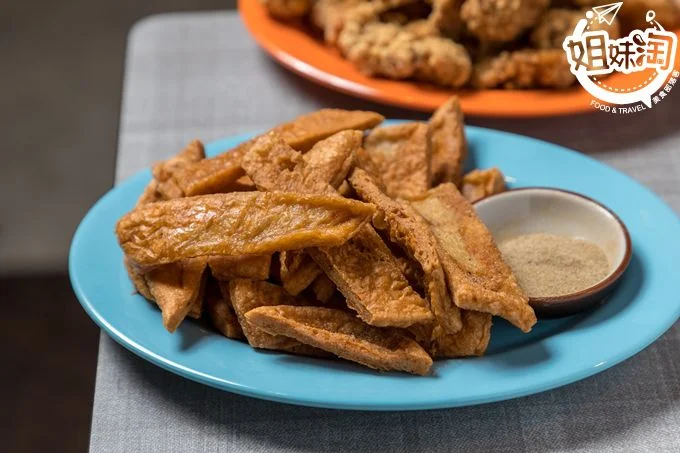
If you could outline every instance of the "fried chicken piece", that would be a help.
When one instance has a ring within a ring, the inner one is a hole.
[[[440,31],[444,35],[449,38],[456,40],[460,35],[462,31],[462,21],[460,15],[460,10],[463,0],[432,0],[432,12],[428,21]]]
[[[242,256],[212,256],[208,258],[208,264],[214,278],[221,281],[226,281],[240,278],[244,278],[254,280],[265,280],[269,278],[272,256],[270,255],[246,255]]]
[[[430,148],[427,141],[428,126],[424,124],[416,122],[376,128],[366,137],[364,144],[365,156],[359,159],[359,166],[378,179],[385,187],[386,192],[390,197],[407,199],[416,197],[423,194],[429,189],[430,173]],[[366,158],[371,162],[366,165]]]
[[[376,75],[396,79],[413,78],[447,87],[460,87],[466,83],[471,73],[471,60],[465,48],[449,39],[432,35],[430,27],[413,27],[409,29],[394,23],[383,23],[379,21],[380,14],[394,6],[394,2],[385,1],[360,5],[352,9],[347,15],[344,26],[337,40],[338,47],[348,60],[357,66],[359,70],[368,75]]]
[[[457,333],[450,335],[445,335],[437,339],[436,350],[436,357],[453,357],[482,356],[486,350],[490,341],[492,321],[492,315],[474,311],[462,310],[462,329]]]
[[[184,260],[177,263],[171,263],[151,269],[146,276],[149,292],[158,305],[162,312],[163,324],[170,333],[174,332],[198,300],[202,301],[203,290],[205,282],[205,276],[206,260],[201,258]]]
[[[335,285],[325,274],[320,274],[314,281],[311,285],[310,288],[316,299],[322,302],[326,303],[330,301],[332,297],[335,293],[337,289]]]
[[[464,177],[461,191],[464,197],[471,203],[473,203],[488,196],[503,192],[506,190],[505,182],[505,178],[502,172],[496,168],[481,170],[477,169],[467,173]]]
[[[417,322],[428,322],[433,318],[426,303],[410,286],[400,271],[391,254],[381,239],[370,225],[366,225],[354,236],[340,247],[308,248],[308,252],[347,299],[347,303],[367,322],[372,325],[406,327]],[[302,156],[273,133],[261,138],[244,159],[243,166],[258,187],[264,190],[294,190],[306,193],[337,193],[327,182],[310,169]]]
[[[311,301],[298,297],[294,297],[285,293],[281,287],[265,282],[256,282],[243,279],[238,279],[230,282],[220,282],[220,288],[224,296],[229,298],[242,330],[249,344],[253,347],[263,349],[278,350],[297,354],[322,357],[329,355],[325,352],[286,336],[269,333],[249,321],[245,314],[258,307],[296,305],[312,305]]]
[[[415,374],[424,375],[428,373],[432,364],[432,358],[414,341],[393,329],[382,329],[366,325],[350,314],[340,310],[321,307],[282,306],[260,307],[245,313],[248,322],[272,334],[283,335],[320,349],[325,350],[342,358],[359,363],[374,369],[387,371],[392,370],[404,371]]]
[[[301,151],[307,151],[316,143],[341,131],[348,130],[362,130],[371,129],[383,121],[384,117],[376,113],[367,111],[352,111],[337,109],[323,109],[299,117],[290,122],[281,124],[270,130],[281,136],[285,142],[295,149]],[[230,151],[185,167],[173,176],[174,181],[181,190],[185,196],[189,196],[232,191],[235,182],[245,175],[241,165],[241,159],[248,152],[257,137],[241,144]]]
[[[424,217],[438,241],[439,254],[447,279],[454,303],[460,308],[478,311],[502,317],[527,333],[536,321],[536,317],[510,268],[504,261],[489,231],[477,216],[474,209],[453,184],[447,183],[430,190],[424,199],[411,202],[416,211]]]
[[[214,282],[216,284],[207,286],[206,290],[205,303],[208,314],[214,327],[226,337],[234,339],[241,339],[245,338],[243,331],[240,325],[230,299],[229,291],[221,292],[219,286]]]
[[[350,10],[366,0],[316,0],[313,5],[310,15],[311,22],[323,32],[324,40],[327,44],[333,45],[336,43],[338,36],[344,25],[347,16]]]
[[[281,20],[290,20],[302,18],[311,10],[312,0],[261,0],[270,15]]]
[[[430,304],[430,308],[440,328],[435,328],[435,337],[445,333],[455,333],[461,329],[460,310],[453,303],[448,293],[443,269],[438,256],[436,239],[432,233],[426,221],[405,203],[393,200],[383,193],[368,174],[360,169],[355,169],[349,180],[350,183],[362,200],[375,204],[377,209],[373,222],[375,228],[387,231],[392,242],[400,245],[412,259],[419,263],[424,275],[425,290]]]
[[[302,251],[291,251],[289,252],[281,252],[280,257],[280,279],[285,290],[292,295],[297,295],[309,286],[318,276],[322,274],[322,270],[308,254]]]
[[[461,17],[470,33],[482,41],[509,42],[519,37],[522,33],[535,25],[549,6],[550,0],[465,0],[461,7]]]
[[[242,192],[238,193],[208,195],[164,201],[141,206],[122,217],[117,224],[116,230],[121,247],[127,256],[139,266],[152,266],[200,256],[226,255],[230,256],[270,254],[277,251],[317,246],[337,246],[347,241],[362,227],[374,212],[374,207],[357,201],[345,199],[337,195],[307,195],[279,192],[273,193]]]
[[[428,123],[427,137],[431,154],[430,186],[433,187],[445,182],[452,182],[456,185],[460,185],[464,164],[467,157],[467,145],[464,127],[464,116],[457,96],[453,96],[435,111]]]
[[[496,56],[482,61],[475,66],[475,72],[471,83],[477,88],[483,89],[499,87],[509,89],[544,88],[566,88],[574,84],[575,78],[570,71],[566,55],[562,49],[547,49],[543,50],[526,49],[512,52],[503,52]]]
[[[530,36],[530,40],[533,47],[539,49],[562,49],[562,45],[567,35],[571,34],[580,19],[584,18],[584,11],[556,8],[551,8],[543,15],[536,26],[532,31]],[[606,22],[601,23],[597,20],[593,20],[586,31],[598,31],[603,30],[607,31],[611,39],[616,39],[620,37],[620,25],[616,17],[610,27]]]

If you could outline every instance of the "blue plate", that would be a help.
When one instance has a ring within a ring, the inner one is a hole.
[[[398,373],[379,373],[347,362],[297,357],[280,353],[255,351],[246,344],[223,337],[204,325],[189,319],[172,335],[162,327],[160,312],[135,292],[123,266],[123,256],[113,231],[117,219],[132,208],[151,175],[147,169],[121,183],[100,199],[82,220],[71,245],[69,267],[73,290],[89,315],[112,338],[141,357],[186,378],[243,395],[296,404],[345,409],[378,410],[408,410],[454,407],[498,401],[548,390],[594,375],[636,354],[664,333],[680,316],[680,298],[677,285],[680,280],[680,222],[675,213],[648,189],[621,173],[580,154],[549,143],[497,131],[471,127],[466,128],[471,150],[471,164],[480,168],[496,166],[515,182],[511,186],[550,186],[585,193],[613,209],[628,226],[634,246],[632,262],[618,289],[608,302],[591,311],[558,320],[541,320],[530,334],[523,334],[501,320],[495,321],[488,354],[481,358],[436,361],[431,376],[419,377]],[[210,156],[231,148],[248,137],[238,136],[212,143],[206,148]]]

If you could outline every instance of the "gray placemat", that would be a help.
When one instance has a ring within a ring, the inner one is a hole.
[[[680,452],[680,352],[680,328],[677,324],[656,343],[633,358],[595,377],[546,393],[500,403],[458,409],[416,412],[368,413],[296,407],[237,396],[188,381],[149,364],[102,335],[100,346],[90,446],[92,452],[314,452],[318,451],[347,452],[401,451],[406,452]],[[137,24],[129,35],[117,170],[117,181],[175,152],[196,136],[208,141],[241,132],[261,129],[322,106],[375,109],[389,117],[421,118],[425,116],[356,100],[313,85],[278,67],[254,45],[235,13],[215,13],[156,15]],[[613,118],[597,113],[575,117],[522,120],[470,118],[469,123],[527,134],[581,150],[624,171],[652,188],[680,212],[680,133],[676,128],[680,102],[673,94],[657,108],[638,115]]]

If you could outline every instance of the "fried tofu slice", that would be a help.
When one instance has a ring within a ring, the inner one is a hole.
[[[205,303],[208,315],[214,327],[221,333],[228,338],[237,339],[241,339],[245,338],[244,334],[232,305],[228,291],[221,292],[217,284],[207,286],[206,290]]]
[[[136,266],[126,257],[124,259],[124,264],[129,277],[138,293],[148,300],[153,301],[154,299],[150,292],[148,285],[144,276],[140,269]]]
[[[314,174],[315,179],[326,181],[333,188],[339,188],[353,167],[355,162],[357,151],[361,149],[363,138],[363,132],[355,130],[346,130],[333,135],[326,139],[316,143],[303,157],[309,172]]]
[[[464,163],[467,156],[467,146],[464,128],[464,117],[458,97],[453,96],[435,111],[428,123],[427,137],[431,151],[431,175],[430,186],[434,187],[445,182],[451,182],[459,186],[461,181]]]
[[[488,346],[490,340],[492,321],[492,315],[474,311],[462,310],[462,329],[458,332],[454,334],[441,336],[436,341],[435,352],[436,350],[436,357],[445,357],[452,358],[457,357],[482,356],[485,352]]]
[[[384,117],[374,112],[362,111],[352,111],[336,109],[324,109],[303,115],[290,122],[281,124],[273,128],[270,132],[277,133],[290,147],[303,152],[307,151],[320,141],[342,131],[349,130],[362,130],[371,129],[383,121]],[[257,137],[241,144],[230,151],[186,167],[175,174],[174,181],[183,192],[185,196],[190,196],[214,193],[229,192],[235,182],[244,175],[241,160],[258,138]]]
[[[149,271],[147,275],[147,282],[150,294],[158,305],[162,312],[163,324],[170,333],[174,332],[187,315],[198,299],[202,300],[205,278],[206,259],[198,258],[159,266]]]
[[[360,232],[340,247],[308,248],[308,252],[348,300],[348,305],[359,313],[360,317],[370,325],[406,327],[415,323],[432,321],[432,316],[426,302],[411,288],[382,240],[370,225],[365,225]],[[329,184],[308,167],[302,156],[274,134],[261,137],[244,159],[243,165],[249,176],[261,190],[295,190],[306,193],[338,193]]]
[[[321,307],[279,306],[257,307],[246,313],[247,321],[269,333],[293,338],[303,343],[329,352],[347,360],[353,361],[372,368],[385,371],[396,370],[425,376],[431,368],[432,358],[413,340],[393,329],[384,329],[368,326],[349,313],[334,309]]]
[[[314,281],[311,285],[311,290],[317,300],[325,303],[329,302],[336,291],[336,287],[332,280],[324,274],[320,274]]]
[[[290,296],[279,286],[264,282],[258,282],[242,279],[238,279],[230,282],[220,282],[220,288],[225,297],[229,297],[233,308],[243,332],[249,344],[255,348],[285,351],[297,354],[316,356],[327,356],[328,354],[318,349],[286,336],[268,333],[250,322],[244,315],[257,307],[287,305],[308,305],[312,302],[302,298]]]
[[[143,205],[122,217],[116,228],[119,242],[126,255],[139,266],[152,266],[200,256],[226,255],[230,256],[271,254],[276,251],[295,249],[313,246],[335,246],[346,242],[369,220],[374,211],[374,206],[335,195],[311,195],[277,192],[268,193],[254,192],[217,194],[171,200]]]
[[[477,216],[474,209],[453,184],[447,183],[430,190],[424,198],[410,203],[427,222],[438,241],[439,254],[455,304],[460,308],[482,312],[502,317],[525,332],[529,332],[536,321],[536,317],[510,268],[503,260],[490,232]]]
[[[242,256],[213,256],[208,258],[208,265],[214,278],[221,281],[226,281],[240,278],[244,278],[254,280],[265,280],[269,278],[272,256],[270,255],[246,255]]]
[[[297,295],[305,289],[322,273],[321,269],[311,257],[307,253],[300,251],[286,251],[280,253],[280,279],[285,290],[292,295]]]
[[[430,188],[430,151],[427,140],[428,126],[422,123],[408,123],[377,128],[368,135],[364,142],[365,152],[371,162],[365,170],[380,179],[390,197],[408,199],[420,196]]]
[[[466,174],[463,179],[462,189],[461,191],[464,196],[471,204],[486,197],[506,191],[505,178],[502,172],[496,168],[482,170],[476,169]]]
[[[425,291],[430,303],[430,308],[441,330],[435,329],[435,336],[445,333],[455,333],[461,329],[460,309],[454,305],[448,293],[443,269],[437,251],[437,242],[426,221],[407,204],[390,198],[382,192],[373,179],[364,171],[357,168],[348,180],[361,199],[376,205],[377,210],[373,223],[374,227],[387,232],[391,241],[401,246],[413,260],[417,261],[423,271]]]

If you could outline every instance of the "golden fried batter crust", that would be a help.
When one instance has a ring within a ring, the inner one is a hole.
[[[376,217],[381,217],[379,222],[372,222],[376,228],[386,230],[392,242],[400,245],[409,255],[413,259],[420,264],[424,275],[425,287],[431,309],[440,328],[434,331],[435,336],[445,333],[455,333],[461,329],[460,310],[453,303],[447,290],[444,272],[437,253],[437,241],[426,222],[409,206],[402,202],[390,198],[383,193],[368,174],[360,169],[355,169],[349,180],[350,183],[362,200],[375,204],[377,208]]]
[[[543,13],[549,6],[550,0],[464,0],[461,9],[461,17],[466,26],[468,31],[482,41],[508,42],[517,38],[521,33],[535,25]]]
[[[348,13],[351,9],[365,0],[318,0],[314,2],[310,15],[311,22],[323,32],[325,42],[329,44],[335,44],[339,34],[344,25]]]
[[[506,188],[505,183],[505,178],[502,172],[496,168],[481,170],[477,169],[467,173],[464,177],[461,191],[464,197],[471,203],[492,195],[503,192]]]
[[[256,282],[242,279],[238,279],[230,282],[220,282],[220,288],[223,294],[228,294],[242,330],[249,344],[256,348],[287,351],[292,353],[315,356],[327,356],[325,352],[288,337],[266,332],[246,319],[246,313],[258,307],[286,305],[309,305],[311,301],[298,297],[293,297],[285,293],[281,287],[265,282]]]
[[[391,329],[382,329],[366,325],[352,315],[342,311],[329,308],[315,307],[270,306],[257,308],[246,313],[246,320],[270,333],[291,337],[301,342],[327,351],[347,360],[353,361],[378,370],[397,370],[422,375],[428,374],[433,361],[429,356],[415,341]]]
[[[285,290],[292,295],[297,295],[305,289],[322,273],[321,269],[311,257],[305,251],[285,251],[280,253],[280,280]]]
[[[432,317],[426,303],[409,285],[384,243],[370,225],[365,225],[357,235],[346,242],[343,246],[318,249],[307,249],[311,256],[337,286],[346,298],[349,306],[358,312],[365,321],[373,325],[406,327],[414,323],[431,321]],[[296,190],[302,192],[332,193],[336,191],[310,170],[301,155],[287,145],[272,133],[260,139],[244,159],[244,167],[257,186],[265,190]]]
[[[562,49],[526,49],[512,52],[503,52],[496,56],[486,59],[475,65],[475,72],[471,83],[476,87],[481,89],[502,87],[507,89],[546,88],[566,88],[574,84],[575,78],[570,71],[566,55]]]
[[[510,268],[506,265],[486,226],[479,220],[473,208],[460,193],[453,184],[447,183],[430,190],[425,198],[411,203],[429,224],[438,241],[440,256],[454,303],[460,308],[488,313],[502,317],[527,333],[536,321],[535,315]]]
[[[312,5],[312,0],[261,0],[269,14],[278,19],[285,20],[291,20],[301,18],[307,14],[310,10]]]
[[[464,118],[458,97],[454,96],[437,109],[428,122],[427,136],[431,151],[431,177],[430,186],[433,187],[445,182],[451,182],[460,185],[464,163],[467,156],[467,146],[464,128]]]
[[[490,338],[492,322],[492,315],[468,310],[462,310],[462,327],[461,331],[455,334],[443,336],[437,339],[436,349],[436,357],[453,357],[482,356],[487,349]]]
[[[215,279],[220,280],[231,280],[239,278],[244,278],[254,280],[265,280],[269,278],[269,273],[272,259],[271,255],[246,255],[244,256],[212,256],[208,258],[208,264]]]
[[[201,258],[185,260],[177,263],[172,263],[157,267],[149,271],[146,279],[150,293],[162,312],[163,324],[169,332],[173,333],[187,315],[198,299],[202,300],[202,296],[205,279],[206,260]]]
[[[332,195],[306,195],[280,192],[276,193],[243,192],[237,193],[208,195],[165,201],[143,205],[119,219],[116,230],[121,247],[128,257],[140,266],[152,266],[200,256],[222,255],[235,256],[253,254],[268,254],[278,251],[314,246],[333,246],[342,244],[355,234],[366,222],[374,212],[374,206]]]
[[[429,189],[430,173],[430,148],[427,141],[428,126],[422,123],[408,123],[391,126],[381,127],[374,130],[365,138],[364,149],[371,162],[366,169],[373,177],[377,176],[385,187],[386,192],[390,197],[408,199],[420,196]]]
[[[218,287],[214,288],[206,288],[205,304],[208,314],[215,328],[226,337],[234,339],[241,339],[245,338],[237,317],[230,300],[228,290],[223,294]]]

